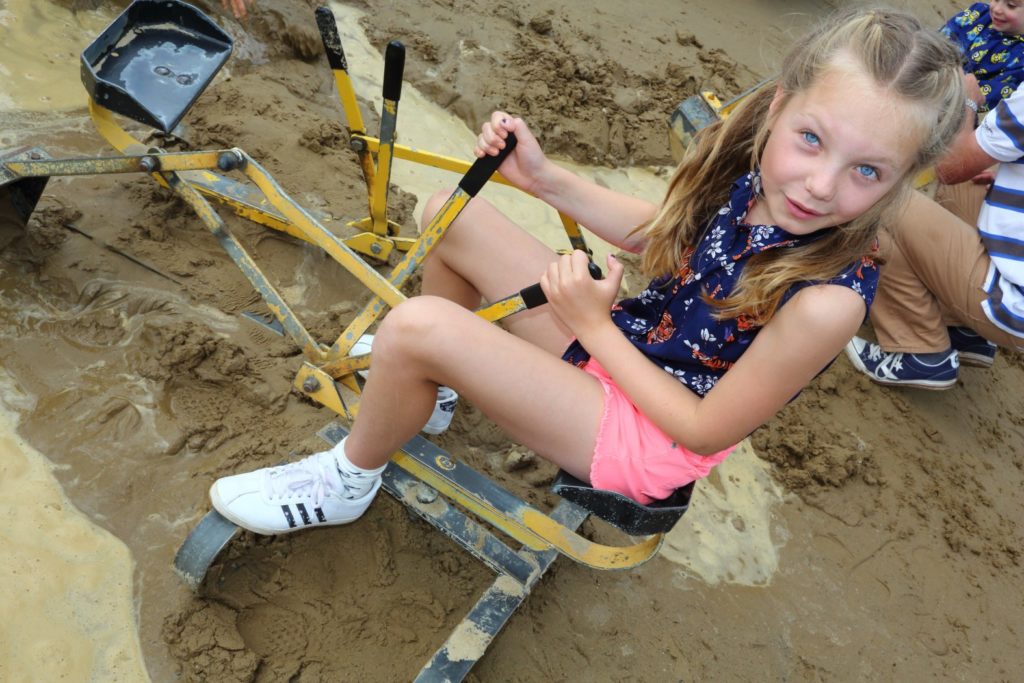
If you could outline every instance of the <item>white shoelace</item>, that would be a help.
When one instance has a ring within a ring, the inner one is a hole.
[[[328,452],[320,452],[307,457],[299,461],[270,469],[264,479],[265,492],[271,500],[310,496],[313,500],[313,505],[317,507],[321,506],[326,495],[339,493],[344,489],[333,455]]]
[[[896,373],[902,370],[903,366],[902,361],[904,353],[892,353],[890,354],[884,354],[887,356],[875,367],[875,374],[890,379],[897,379],[898,377]],[[873,344],[871,352],[878,347]],[[872,356],[871,360],[877,360],[877,356]]]

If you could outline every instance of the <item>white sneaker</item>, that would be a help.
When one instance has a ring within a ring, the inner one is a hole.
[[[449,427],[453,419],[459,396],[453,389],[442,385],[438,387],[437,401],[431,417],[421,431],[431,435],[438,435],[445,432]],[[363,334],[350,350],[350,356],[360,356],[371,352],[374,335],[370,334]],[[361,370],[357,373],[366,380],[369,370]]]
[[[210,487],[210,498],[215,509],[226,518],[239,526],[259,534],[270,535],[288,533],[310,527],[346,524],[358,519],[366,511],[381,485],[379,476],[367,495],[354,499],[343,498],[344,489],[334,456],[329,452],[321,452],[282,466],[265,468],[219,479]]]

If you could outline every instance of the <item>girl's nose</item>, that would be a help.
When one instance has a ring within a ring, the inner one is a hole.
[[[827,201],[832,199],[834,195],[836,186],[836,181],[835,174],[830,171],[824,170],[820,170],[816,172],[808,174],[805,183],[805,188],[811,196],[818,200]]]

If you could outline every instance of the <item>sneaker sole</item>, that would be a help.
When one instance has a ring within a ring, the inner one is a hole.
[[[219,514],[237,526],[241,528],[257,534],[270,536],[287,534],[308,529],[348,524],[357,520],[362,517],[362,513],[349,519],[298,526],[291,528],[272,530],[256,527],[243,522],[228,510],[219,496],[215,482],[208,491],[212,505]]]
[[[994,358],[984,354],[958,351],[961,366],[968,366],[986,368],[991,368],[994,362]]]
[[[950,389],[956,384],[957,379],[947,380],[891,380],[881,379],[869,374],[865,375],[874,382],[880,385],[938,391]]]
[[[860,358],[850,341],[844,349],[849,360],[854,367],[872,381],[880,385],[914,388],[937,391],[949,389],[956,384],[957,379],[943,380],[891,380],[879,378],[869,371]]]

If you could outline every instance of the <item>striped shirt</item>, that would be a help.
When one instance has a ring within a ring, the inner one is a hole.
[[[994,324],[1013,335],[1024,337],[1024,88],[1002,101],[985,117],[975,133],[978,144],[984,152],[1000,162],[994,183],[987,195],[978,217],[978,225],[982,240],[991,260],[984,287],[988,297],[982,304],[985,313]]]

